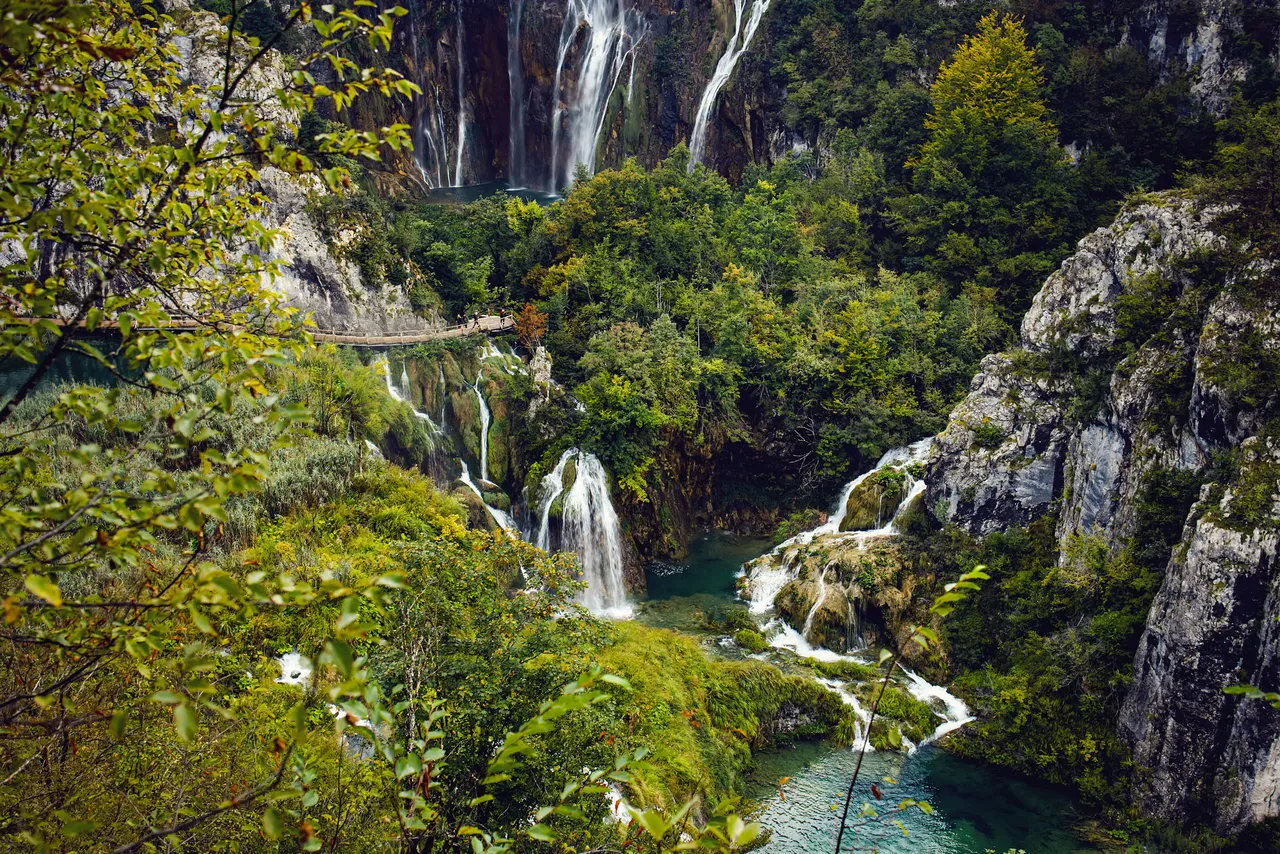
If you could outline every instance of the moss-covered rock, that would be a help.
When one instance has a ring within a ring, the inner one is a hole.
[[[873,530],[881,527],[892,519],[905,495],[907,474],[902,469],[886,468],[868,477],[852,490],[846,503],[846,512],[840,528],[841,532]]]
[[[765,638],[757,631],[753,629],[744,628],[734,634],[734,640],[739,646],[748,651],[754,653],[762,652],[768,649],[769,645]]]
[[[450,491],[450,496],[462,506],[466,512],[469,527],[484,530],[494,530],[496,525],[480,497],[464,485],[458,484]]]

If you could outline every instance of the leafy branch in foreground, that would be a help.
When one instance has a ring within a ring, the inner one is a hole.
[[[228,725],[256,703],[227,689],[242,677],[223,666],[229,635],[269,611],[322,612],[350,603],[376,608],[393,572],[354,583],[331,572],[310,581],[215,562],[229,507],[265,488],[271,459],[309,420],[306,411],[282,397],[273,377],[309,345],[305,322],[270,286],[281,269],[268,254],[283,234],[265,226],[268,200],[258,185],[258,168],[266,164],[294,174],[315,172],[311,159],[296,148],[298,112],[330,100],[339,110],[365,91],[407,96],[417,89],[394,71],[360,68],[347,57],[356,44],[385,49],[398,8],[367,20],[351,9],[314,14],[310,3],[298,3],[277,35],[263,43],[236,33],[237,1],[227,21],[176,6],[174,18],[126,0],[14,0],[0,17],[0,357],[0,362],[26,364],[0,408],[0,659],[0,837],[41,848],[94,845],[99,822],[84,817],[99,808],[76,775],[80,756],[119,754],[127,747],[168,752],[180,759],[172,811],[162,812],[142,792],[142,777],[102,781],[124,815],[109,841],[121,852],[177,838],[229,811],[244,809],[294,779],[294,739],[273,712],[265,741],[282,747],[231,769],[233,793],[200,790],[198,737],[231,738]],[[373,159],[410,143],[406,126],[328,134],[323,149]],[[319,49],[296,71],[286,72],[273,47],[286,30],[310,26]],[[53,366],[72,355],[96,365],[111,387],[83,383],[47,392]],[[334,168],[321,174],[331,190],[348,184],[346,172]],[[306,67],[328,64],[330,85],[317,85]],[[154,725],[168,719],[168,744],[155,744]]]
[[[852,800],[880,703],[895,671],[901,662],[905,650],[914,644],[927,651],[931,645],[937,646],[939,642],[936,632],[928,626],[911,626],[909,639],[897,653],[882,649],[879,658],[880,666],[888,665],[871,708],[858,758],[845,797],[835,845],[835,854],[840,854]],[[968,592],[981,589],[977,582],[991,579],[981,564],[944,587],[944,592],[935,599],[929,611],[941,620],[954,612],[955,604],[966,599]],[[927,813],[932,813],[932,807],[926,802],[907,799],[898,804],[898,810],[916,807]],[[889,732],[890,742],[901,744],[901,734],[894,729]],[[864,814],[874,809],[867,803],[863,808]],[[879,791],[873,785],[873,791],[879,800]]]

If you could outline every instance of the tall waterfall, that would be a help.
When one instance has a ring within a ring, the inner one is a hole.
[[[481,426],[480,445],[480,477],[482,481],[488,482],[488,436],[491,423],[491,414],[481,389],[482,373],[478,372],[473,389],[477,396]]]
[[[747,51],[760,23],[772,0],[751,0],[751,11],[744,21],[747,0],[734,0],[735,19],[733,32],[703,93],[696,112],[694,124],[690,139],[689,172],[704,158],[707,131],[711,114],[719,94],[730,78],[743,54]]]
[[[591,454],[572,449],[563,454],[554,470],[544,478],[539,490],[540,522],[536,544],[545,550],[551,546],[550,517],[552,504],[563,496],[562,523],[560,550],[576,552],[580,560],[587,588],[579,597],[579,602],[595,614],[621,618],[630,616],[631,610],[627,600],[623,572],[621,527],[609,496],[606,473],[598,458]],[[577,457],[575,480],[566,493],[563,486],[563,477],[568,461]]]
[[[510,0],[508,8],[508,54],[507,58],[509,85],[509,135],[508,180],[514,186],[523,186],[525,179],[525,140],[524,129],[525,121],[524,84],[521,37],[524,0]]]
[[[462,12],[463,0],[455,0],[457,11],[456,23],[457,43],[456,49],[457,69],[458,124],[456,152],[456,164],[453,179],[453,186],[460,187],[463,183],[463,166],[466,147],[467,125],[465,68],[465,37]]]
[[[551,162],[547,191],[557,192],[569,185],[579,164],[594,173],[599,139],[607,117],[608,106],[623,71],[630,60],[634,71],[634,51],[648,30],[644,18],[624,0],[566,0],[566,10],[558,49],[553,91]],[[579,30],[587,29],[586,38],[580,38]]]

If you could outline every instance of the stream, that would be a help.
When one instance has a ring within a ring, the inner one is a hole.
[[[867,754],[850,823],[858,851],[978,854],[1019,849],[1035,854],[1084,854],[1098,850],[1076,839],[1073,825],[1083,817],[1067,793],[1002,773],[999,769],[957,758],[934,745],[924,745],[913,755],[883,752]],[[839,813],[831,807],[841,801],[858,756],[854,750],[834,748],[825,742],[804,742],[772,752],[758,754],[748,782],[747,796],[759,806],[753,818],[771,830],[770,841],[759,850],[771,854],[814,854],[833,848]],[[694,539],[686,561],[651,565],[647,570],[648,596],[640,605],[636,619],[646,624],[679,630],[704,638],[704,648],[714,654],[732,656],[741,652],[719,643],[703,626],[704,616],[731,607],[736,600],[735,577],[742,564],[769,550],[769,541],[709,532]],[[877,819],[855,823],[852,815],[863,801],[874,801],[869,788],[874,781],[884,791]],[[933,816],[912,808],[898,814],[892,807],[905,798],[929,801]],[[778,780],[790,777],[779,795]],[[787,655],[786,651],[773,651],[771,657]]]

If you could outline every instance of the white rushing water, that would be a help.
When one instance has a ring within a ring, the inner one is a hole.
[[[567,0],[558,50],[552,97],[552,137],[550,173],[546,190],[555,194],[569,185],[579,164],[594,174],[599,138],[604,126],[609,104],[622,73],[629,63],[634,67],[635,49],[644,36],[647,28],[643,17],[624,0]]]
[[[508,174],[509,183],[515,187],[523,186],[525,179],[524,171],[525,145],[524,127],[525,123],[524,82],[521,37],[524,0],[512,0],[508,6],[508,54],[507,58],[509,85],[509,141]]]
[[[504,510],[485,503],[483,492],[473,480],[470,474],[469,467],[464,459],[459,459],[460,467],[460,473],[459,480],[468,488],[480,498],[486,509],[491,515],[495,521],[502,529],[519,537],[519,529],[513,517]]]
[[[932,684],[906,668],[899,665],[899,669],[908,677],[907,689],[917,699],[933,708],[941,721],[933,733],[922,741],[919,747],[929,744],[975,719],[970,713],[964,701],[956,697],[944,688]],[[942,712],[937,709],[938,705],[942,705]]]
[[[699,101],[690,140],[689,172],[704,158],[707,132],[711,115],[720,92],[730,79],[742,56],[748,49],[761,21],[773,0],[751,0],[750,13],[746,11],[747,0],[733,0],[735,16],[732,34]]]
[[[540,522],[534,543],[540,549],[550,552],[550,515],[553,504],[563,492],[563,478],[568,462],[578,454],[577,449],[569,449],[563,453],[553,471],[544,477],[539,486],[538,505],[540,509]]]
[[[392,373],[388,359],[384,354],[374,363],[384,375],[388,393],[393,399],[408,406],[415,417],[427,424],[428,434],[428,439],[434,450],[438,445],[438,441],[442,434],[442,427],[427,413],[413,407],[410,386],[410,380],[407,370],[407,364],[403,366],[398,387],[392,378]]]
[[[488,473],[488,436],[491,423],[491,414],[481,389],[482,373],[478,373],[473,389],[478,399],[481,432],[480,439],[480,477],[482,481],[489,482]]]
[[[901,469],[926,460],[933,439],[924,440],[886,453],[872,470],[861,475],[845,486],[825,523],[788,540],[756,562],[749,571],[750,611],[756,614],[767,614],[773,611],[776,597],[788,582],[795,579],[805,555],[792,547],[807,545],[819,537],[838,542],[853,539],[863,548],[873,539],[895,536],[898,532],[896,522],[924,489],[925,483],[907,474],[905,496],[888,522],[877,518],[877,528],[869,531],[841,532],[851,494],[867,478],[887,468]],[[857,655],[841,654],[812,643],[809,639],[816,612],[831,592],[826,579],[829,566],[823,566],[815,578],[817,589],[816,600],[809,610],[801,630],[795,629],[779,616],[772,616],[761,628],[773,648],[788,651],[801,658],[809,658],[828,663],[841,662],[872,663]],[[937,728],[918,745],[905,744],[911,753],[973,720],[964,702],[942,687],[934,685],[905,668],[899,667],[906,680],[903,685],[914,697],[930,706],[940,718]],[[855,748],[859,748],[870,716],[852,693],[838,680],[816,678],[817,682],[838,694],[845,703],[853,707],[860,722]]]
[[[463,25],[462,9],[463,5],[462,0],[456,0],[457,8],[456,26],[457,38],[456,56],[457,60],[457,88],[458,106],[457,115],[458,123],[456,153],[456,164],[453,179],[453,187],[463,187],[463,169],[466,146],[467,126],[465,65],[465,35]]]
[[[562,495],[560,550],[577,553],[587,587],[578,600],[594,614],[620,619],[630,617],[634,611],[627,599],[623,571],[621,527],[609,495],[607,477],[602,464],[594,455],[571,448],[563,454],[552,472],[545,476],[539,488],[540,522],[535,544],[544,550],[551,548],[551,508]],[[567,493],[563,485],[564,472],[570,459],[576,459],[576,476]]]
[[[896,523],[909,506],[924,491],[925,483],[908,475],[907,491],[896,513],[881,527],[868,531],[840,532],[847,512],[848,501],[854,490],[867,479],[886,468],[902,468],[914,463],[922,463],[927,457],[933,441],[931,437],[908,446],[888,451],[870,471],[864,473],[844,486],[825,523],[788,539],[774,549],[767,560],[760,560],[749,573],[750,612],[761,615],[772,609],[776,597],[785,585],[796,577],[799,561],[792,550],[794,546],[811,544],[818,537],[854,539],[863,547],[877,539],[893,536],[897,533]]]

